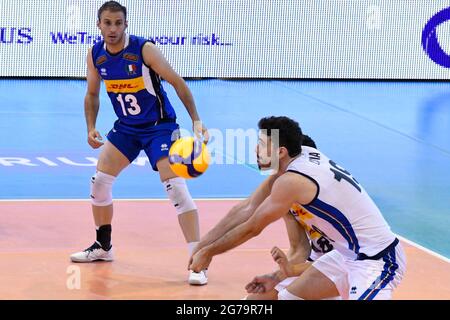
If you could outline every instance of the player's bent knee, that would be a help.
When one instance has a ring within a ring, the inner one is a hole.
[[[175,177],[167,180],[163,182],[166,191],[171,202],[174,206],[178,215],[197,209],[197,208],[188,190],[185,179],[179,177]]]
[[[294,295],[287,290],[288,289],[282,289],[278,294],[278,300],[305,300],[301,298],[295,295]]]
[[[92,204],[96,206],[107,206],[112,204],[112,186],[116,178],[116,177],[107,174],[99,171],[97,171],[95,175],[91,177],[91,196],[90,194]]]

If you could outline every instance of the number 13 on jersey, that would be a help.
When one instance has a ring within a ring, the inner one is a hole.
[[[124,116],[131,115],[138,115],[141,111],[141,109],[137,102],[137,98],[133,95],[132,94],[128,94],[123,97],[122,94],[118,94],[116,98],[119,102],[121,106],[122,110]]]

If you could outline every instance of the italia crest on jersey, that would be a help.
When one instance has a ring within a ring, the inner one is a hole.
[[[126,70],[126,71],[128,74],[129,75],[135,75],[137,72],[137,66],[133,64],[129,64],[131,65],[127,65]]]

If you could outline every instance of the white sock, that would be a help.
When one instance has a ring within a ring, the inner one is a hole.
[[[191,257],[194,250],[198,244],[199,242],[197,241],[195,242],[189,242],[188,245],[189,254]]]

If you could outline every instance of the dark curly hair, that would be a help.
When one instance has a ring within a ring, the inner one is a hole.
[[[317,149],[316,143],[315,142],[310,136],[303,134],[303,139],[302,146],[304,146],[311,147]]]
[[[303,142],[303,136],[301,128],[297,122],[287,117],[283,116],[277,117],[273,116],[260,119],[258,123],[258,128],[262,130],[266,130],[267,137],[271,137],[272,131],[278,129],[279,135],[279,146],[287,149],[290,157],[295,157],[301,153],[301,146]]]

